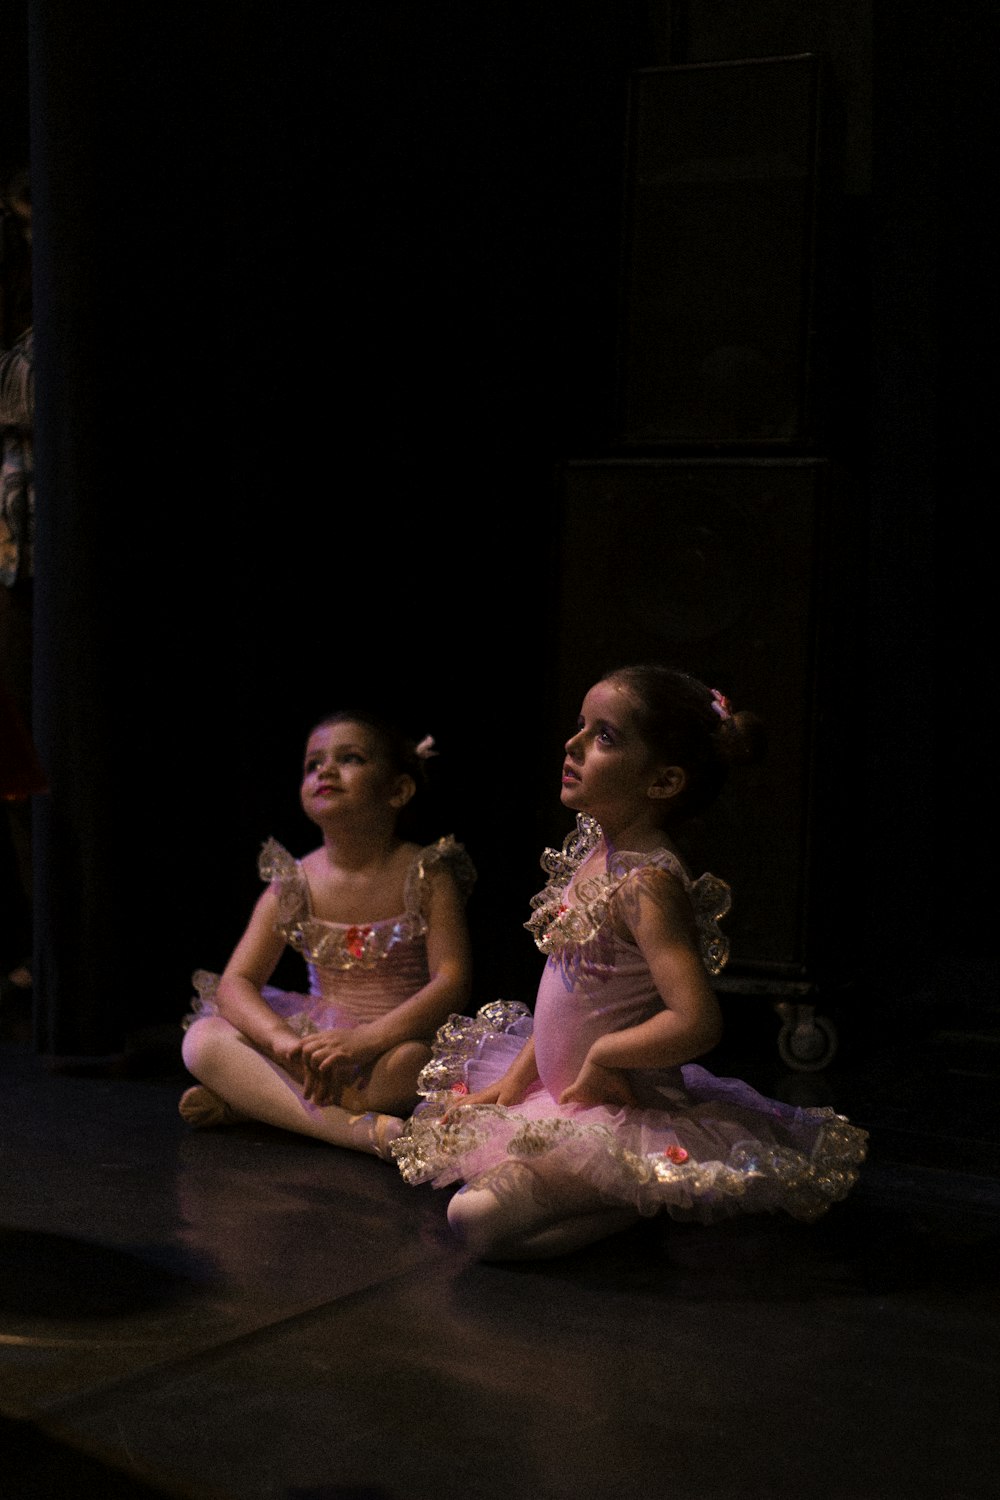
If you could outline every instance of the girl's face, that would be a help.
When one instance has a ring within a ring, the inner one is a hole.
[[[388,808],[398,812],[413,793],[412,779],[398,772],[390,761],[380,737],[368,725],[347,721],[317,727],[307,741],[300,795],[304,812],[316,823],[351,812],[374,813]]]
[[[591,687],[583,702],[577,731],[566,743],[566,758],[563,766],[561,800],[567,808],[595,817],[606,833],[614,833],[657,814],[658,805],[649,792],[657,781],[659,765],[639,732],[634,697],[624,688],[609,680]]]

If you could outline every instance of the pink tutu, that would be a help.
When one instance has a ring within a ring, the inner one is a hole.
[[[530,1187],[547,1206],[574,1212],[595,1203],[707,1222],[741,1213],[783,1210],[798,1219],[813,1220],[850,1191],[866,1153],[867,1134],[830,1109],[800,1109],[764,1097],[741,1080],[718,1078],[697,1064],[626,1071],[637,1105],[617,1108],[556,1102],[577,1077],[598,1037],[640,1025],[664,1009],[647,961],[623,925],[613,921],[614,904],[637,888],[656,900],[681,888],[689,899],[705,971],[716,976],[728,960],[728,943],[718,925],[731,903],[728,885],[707,873],[693,881],[675,854],[666,848],[636,853],[607,851],[599,825],[581,815],[561,851],[547,850],[541,860],[550,882],[532,902],[533,914],[527,924],[546,960],[532,1014],[523,1004],[497,1001],[472,1016],[452,1016],[436,1035],[434,1053],[418,1084],[423,1099],[392,1151],[406,1181],[440,1186],[488,1178],[492,1190],[503,1191],[501,1164],[519,1162],[522,1170],[505,1175],[524,1181],[523,1167],[531,1169]],[[539,1080],[516,1106],[478,1105],[456,1110],[462,1094],[478,1092],[503,1076],[530,1035]],[[590,875],[577,880],[589,860]]]
[[[536,1083],[517,1106],[486,1105],[455,1110],[465,1092],[477,1092],[502,1076],[532,1030],[532,1017],[525,1006],[501,1001],[482,1008],[475,1018],[454,1015],[437,1034],[434,1057],[420,1078],[422,1101],[392,1151],[404,1178],[411,1184],[430,1183],[436,1187],[475,1180],[506,1161],[516,1160],[533,1169],[551,1202],[564,1192],[569,1203],[587,1188],[602,1202],[650,1215],[663,1211],[675,1218],[709,1222],[743,1213],[783,1211],[800,1220],[814,1220],[851,1190],[865,1155],[867,1134],[830,1109],[802,1109],[766,1098],[740,1080],[717,1077],[694,1063],[657,1075],[663,1108],[619,1108],[560,1105],[542,1083]]]

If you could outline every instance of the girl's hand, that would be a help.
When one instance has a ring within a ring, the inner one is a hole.
[[[304,1099],[308,1102],[321,1107],[340,1103],[343,1086],[342,1081],[334,1075],[320,1072],[310,1067],[306,1061],[303,1066],[302,1086]]]
[[[272,1060],[293,1078],[302,1087],[304,1099],[318,1105],[324,1105],[338,1102],[340,1083],[313,1070],[303,1055],[302,1040],[292,1032],[279,1032],[271,1039],[267,1051]]]
[[[366,1026],[361,1025],[354,1028],[334,1028],[309,1035],[301,1041],[301,1055],[308,1069],[319,1075],[338,1079],[342,1083],[353,1080],[359,1072],[379,1055],[381,1049],[372,1042]]]
[[[504,1107],[510,1107],[520,1103],[538,1078],[533,1039],[529,1037],[503,1076],[493,1084],[472,1094],[456,1095],[455,1102],[446,1109],[444,1119],[449,1120],[460,1108],[497,1104]]]
[[[301,1053],[301,1040],[292,1030],[283,1030],[276,1033],[268,1039],[266,1051],[273,1061],[298,1082],[303,1082],[304,1068]]]
[[[496,1104],[506,1107],[519,1103],[523,1097],[524,1091],[510,1083],[504,1078],[486,1088],[470,1094],[456,1094],[454,1102],[448,1106],[443,1118],[446,1122],[452,1119],[459,1110],[466,1108]]]
[[[626,1074],[620,1069],[604,1066],[587,1058],[576,1079],[559,1097],[559,1104],[603,1105],[613,1108],[634,1107],[638,1104]]]

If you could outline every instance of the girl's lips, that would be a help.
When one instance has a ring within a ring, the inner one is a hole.
[[[571,766],[564,766],[562,774],[562,781],[563,785],[576,784],[580,782],[580,776]]]

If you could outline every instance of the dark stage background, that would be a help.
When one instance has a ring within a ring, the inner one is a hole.
[[[267,0],[160,6],[37,0],[10,15],[3,73],[27,82],[7,92],[5,156],[16,164],[28,101],[35,218],[39,526],[36,613],[36,734],[53,790],[36,804],[36,1045],[53,1056],[109,1056],[185,1011],[193,968],[222,966],[256,896],[255,852],[269,834],[302,851],[311,837],[296,796],[301,738],[317,716],[340,700],[382,692],[441,747],[426,832],[452,831],[467,844],[482,876],[471,906],[482,998],[532,998],[538,959],[522,927],[542,845],[564,835],[557,780],[566,715],[595,672],[636,650],[673,655],[773,721],[778,767],[747,822],[727,803],[732,869],[712,853],[717,873],[753,886],[736,954],[774,973],[829,976],[865,1029],[916,1004],[989,946],[967,908],[986,883],[985,550],[976,531],[988,473],[983,374],[994,342],[983,216],[990,130],[986,67],[996,22],[985,3],[925,4],[889,16],[868,3],[668,4],[277,4]],[[677,514],[714,608],[665,609],[655,577],[678,589]],[[683,149],[651,168],[641,149],[683,87]],[[609,566],[601,528],[639,508],[629,555],[645,594]],[[711,548],[691,539],[693,480],[711,516]],[[781,847],[763,858],[756,830],[778,827]],[[807,58],[790,73],[763,60]]]

